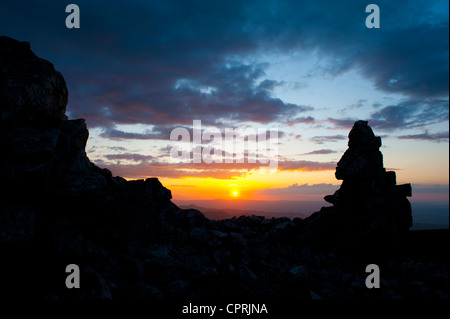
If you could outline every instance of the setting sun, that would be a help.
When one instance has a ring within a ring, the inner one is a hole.
[[[238,192],[237,191],[233,191],[232,194],[233,197],[237,197],[238,196]]]

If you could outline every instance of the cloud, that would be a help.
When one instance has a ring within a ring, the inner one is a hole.
[[[189,177],[206,178],[228,179],[232,179],[239,176],[243,176],[248,172],[231,171],[219,169],[203,170],[196,170],[182,169],[170,165],[162,166],[157,166],[142,164],[119,165],[106,163],[100,160],[96,160],[95,163],[101,167],[109,169],[115,176],[121,176],[128,179],[144,179],[149,177],[168,178],[185,178]]]
[[[337,167],[335,162],[324,162],[304,161],[280,161],[278,164],[279,170],[284,171],[320,171],[333,170]]]
[[[99,158],[94,159],[95,164],[103,168],[108,168],[113,174],[133,179],[145,178],[151,176],[181,178],[191,177],[216,178],[225,179],[245,176],[253,171],[262,168],[268,167],[269,164],[253,163],[243,162],[245,163],[238,163],[234,162],[230,163],[214,163],[209,164],[205,163],[179,163],[171,163],[157,160],[153,157],[139,154],[109,154]],[[334,170],[337,163],[329,162],[301,161],[295,161],[283,160],[278,162],[278,171],[309,171],[307,172],[319,171]],[[137,163],[124,163],[120,161],[132,161]]]
[[[442,99],[427,99],[423,100],[409,99],[398,104],[390,105],[381,108],[371,114],[369,119],[366,119],[372,128],[385,131],[393,131],[397,130],[424,127],[424,126],[448,121],[449,117],[449,101]],[[329,118],[327,121],[333,124],[336,128],[349,130],[358,119],[339,119]]]
[[[366,76],[373,79],[376,87],[381,90],[393,93],[400,93],[413,98],[448,97],[448,74],[449,70],[448,57],[448,38],[449,32],[447,15],[447,22],[438,23],[426,22],[406,25],[402,29],[401,27],[383,32],[383,37],[372,49],[367,51],[366,61],[359,61]]]
[[[367,104],[368,100],[366,99],[359,99],[356,103],[349,106],[349,108],[353,109],[357,109],[361,108]]]
[[[331,154],[336,153],[338,152],[333,150],[327,149],[319,149],[321,150],[317,150],[306,153],[300,154],[303,155],[318,155]]]
[[[157,139],[168,140],[170,139],[170,133],[174,127],[170,127],[158,126],[151,131],[147,130],[143,133],[130,132],[126,132],[119,130],[111,128],[110,129],[106,129],[98,135],[101,137],[110,139],[115,140],[134,139],[143,140],[153,140]]]
[[[426,131],[427,132],[421,134],[405,135],[399,136],[396,138],[400,139],[421,140],[431,141],[436,142],[442,142],[449,141],[449,132],[447,131],[448,132],[431,133],[431,134]]]
[[[343,135],[334,135],[330,136],[316,136],[311,138],[311,141],[317,144],[323,144],[327,142],[337,142],[343,140],[347,140],[347,137]]]
[[[206,139],[205,133],[220,133],[220,137],[215,142],[220,143],[220,138],[224,140],[235,139],[238,141],[246,141],[251,140],[256,142],[260,140],[259,136],[265,136],[266,141],[269,141],[273,138],[281,139],[286,136],[286,133],[275,128],[264,128],[262,132],[258,132],[259,127],[252,127],[248,126],[244,127],[214,127],[214,131],[209,127],[199,127],[200,128],[201,144],[207,144],[214,141],[216,138]],[[129,139],[142,140],[163,140],[168,141],[170,140],[172,131],[177,128],[183,128],[187,130],[189,134],[189,141],[193,141],[194,133],[194,127],[191,122],[191,126],[186,125],[180,126],[171,126],[156,125],[150,130],[148,129],[141,133],[137,132],[127,132],[111,128],[104,129],[102,133],[99,134],[100,137],[115,140],[125,140]],[[160,149],[160,151],[166,153],[170,152],[171,146],[167,146]],[[227,129],[231,132],[227,135]],[[181,136],[177,136],[179,141]],[[275,131],[272,134],[271,130]],[[260,133],[263,135],[256,135]]]
[[[349,118],[343,119],[338,119],[330,118],[326,121],[332,123],[335,127],[336,128],[348,130],[350,130],[353,126],[356,121],[359,121],[356,119],[347,119]]]
[[[271,95],[276,82],[262,79],[265,75],[265,64],[246,64],[239,61],[227,61],[222,60],[210,65],[203,62],[199,67],[200,74],[189,69],[184,70],[187,66],[179,66],[180,70],[164,73],[134,74],[128,70],[116,70],[125,75],[113,77],[107,83],[104,78],[109,78],[108,71],[99,69],[99,74],[90,75],[90,80],[82,78],[72,84],[75,86],[71,100],[71,112],[72,116],[87,117],[92,127],[97,126],[110,127],[112,123],[126,124],[181,125],[191,124],[193,119],[201,119],[204,124],[211,125],[249,121],[259,123],[267,123],[286,120],[305,112],[312,111],[312,107],[285,102]],[[178,64],[188,63],[190,58],[179,56],[177,61],[159,61],[163,65],[177,68],[172,63]],[[150,64],[150,68],[157,67]],[[93,103],[96,107],[92,108]]]
[[[114,128],[114,124],[133,124],[138,123],[160,125],[189,124],[193,118],[200,118],[209,124],[231,121],[252,121],[261,123],[298,121],[311,124],[313,107],[284,101],[273,94],[274,89],[283,83],[268,78],[265,72],[272,61],[261,63],[255,58],[263,53],[288,55],[299,51],[316,56],[323,62],[317,71],[335,76],[352,69],[357,70],[383,92],[402,94],[409,99],[440,99],[448,97],[448,3],[420,0],[396,2],[381,0],[377,2],[382,12],[382,28],[376,30],[364,28],[365,4],[330,0],[304,2],[298,1],[198,1],[193,4],[185,1],[136,1],[126,6],[116,2],[79,0],[81,15],[81,29],[69,30],[63,25],[65,4],[46,1],[3,1],[0,5],[0,28],[3,33],[30,42],[38,55],[52,61],[65,77],[70,91],[69,112],[71,117],[86,118],[90,127]],[[379,127],[395,128],[395,122],[389,121],[398,110],[386,107],[379,115],[387,117],[378,123]],[[428,122],[433,122],[438,114],[430,113]]]
[[[116,146],[110,147],[111,146],[107,147],[108,149],[118,152],[122,151],[126,151],[127,149],[123,147]]]
[[[154,159],[154,157],[150,155],[134,154],[105,154],[107,155],[102,155],[108,160],[124,160],[138,162],[142,162],[146,163]]]
[[[374,128],[390,131],[401,129],[421,127],[427,125],[443,122],[449,119],[449,101],[440,99],[438,100],[433,99],[431,100],[408,100],[396,105],[389,105],[379,110],[371,115],[370,125]]]
[[[310,116],[306,116],[308,117],[298,117],[291,120],[291,119],[286,120],[285,122],[290,126],[298,124],[311,124],[315,123],[315,121],[314,117]]]
[[[337,185],[327,184],[323,183],[310,185],[308,183],[300,185],[297,183],[284,188],[271,188],[258,191],[259,194],[268,195],[286,195],[290,194],[307,195],[323,195],[332,194],[340,187]]]

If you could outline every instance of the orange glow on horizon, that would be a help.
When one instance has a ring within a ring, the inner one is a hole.
[[[312,172],[278,171],[274,173],[261,174],[258,170],[248,174],[230,179],[208,178],[195,177],[187,178],[158,178],[164,186],[171,190],[173,198],[177,200],[202,199],[249,200],[281,200],[287,198],[274,194],[261,194],[260,191],[275,188],[285,188],[296,183],[301,184],[318,184],[323,183],[340,185],[341,181],[337,181],[334,177],[334,173],[330,171]],[[302,198],[294,198],[299,200]]]
[[[202,176],[190,177],[174,177],[142,176],[143,179],[150,177],[157,177],[163,186],[171,190],[173,199],[186,201],[191,200],[208,200],[217,199],[234,201],[241,200],[276,201],[283,200],[292,200],[296,201],[309,200],[321,200],[327,194],[299,194],[280,191],[278,189],[285,189],[295,184],[299,185],[330,184],[338,189],[342,181],[336,180],[334,170],[311,171],[289,170],[267,170],[254,169],[250,170],[225,170],[218,173],[218,170],[205,171]],[[411,169],[393,169],[397,171],[397,183],[400,184],[404,183],[431,184],[429,180],[411,177]],[[431,194],[416,195],[412,198],[419,200],[428,199],[432,200]],[[437,184],[449,184],[447,179],[433,181]],[[400,166],[394,162],[389,162],[386,167],[391,167]],[[277,189],[271,193],[270,189]],[[208,172],[210,176],[206,177]]]

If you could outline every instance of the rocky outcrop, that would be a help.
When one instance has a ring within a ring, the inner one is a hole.
[[[128,181],[94,165],[86,156],[85,147],[89,135],[84,119],[70,120],[65,116],[68,94],[64,80],[51,63],[35,56],[28,44],[0,36],[0,112],[1,116],[0,141],[0,181],[2,192],[0,207],[0,267],[2,296],[21,299],[142,299],[158,301],[165,300],[210,300],[246,302],[251,301],[265,302],[294,299],[357,297],[448,297],[448,275],[442,265],[416,263],[397,254],[411,225],[411,209],[406,196],[411,196],[410,185],[396,185],[394,172],[385,172],[380,151],[381,139],[374,135],[367,122],[357,122],[349,135],[349,148],[337,165],[336,177],[344,181],[336,194],[325,197],[333,206],[323,208],[307,219],[271,218],[245,216],[219,221],[208,220],[197,209],[181,210],[171,202],[171,193],[156,178]],[[380,262],[387,277],[381,290],[376,291],[365,288],[365,264]],[[77,264],[81,270],[81,289],[67,289],[64,284],[67,275],[64,271],[68,264]]]
[[[14,125],[19,126],[26,125],[30,125],[35,127],[58,123],[63,120],[67,119],[65,112],[68,99],[68,91],[63,76],[55,70],[53,65],[47,61],[39,58],[31,51],[29,43],[25,42],[20,42],[10,38],[1,36],[0,41],[1,45],[0,50],[1,72],[0,79],[0,100],[1,108],[0,119],[2,125]]]
[[[396,174],[392,171],[386,171],[383,165],[383,156],[379,149],[381,145],[381,138],[375,136],[367,121],[357,121],[349,134],[348,148],[338,163],[335,174],[336,178],[343,181],[341,187],[332,195],[325,196],[325,200],[334,206],[326,207],[310,218],[309,223],[320,219],[317,231],[323,234],[322,239],[328,237],[344,250],[361,255],[369,253],[372,259],[377,255],[385,256],[398,253],[409,229],[412,225],[412,215],[411,206],[407,198],[412,196],[411,184],[396,185]],[[327,247],[334,247],[332,243],[326,242]],[[329,233],[333,236],[325,235]]]
[[[35,56],[28,43],[18,41],[5,37],[0,37],[0,108],[2,124],[0,146],[2,153],[0,160],[1,186],[5,196],[2,205],[10,207],[17,204],[40,216],[55,214],[59,215],[70,214],[97,216],[107,214],[113,219],[123,217],[121,211],[132,210],[138,219],[143,217],[139,215],[143,209],[155,220],[155,216],[149,213],[163,208],[169,210],[173,209],[178,210],[170,201],[172,194],[155,179],[129,182],[122,178],[113,176],[107,169],[102,169],[92,164],[86,155],[85,148],[89,135],[84,119],[68,120],[65,113],[68,98],[68,94],[65,82],[61,74],[55,70],[52,64]],[[160,214],[161,219],[167,218],[165,214]],[[42,209],[46,212],[37,213]]]
[[[6,37],[0,37],[0,104],[1,126],[0,148],[2,152],[0,159],[0,184],[2,191],[2,200],[0,204],[0,243],[10,255],[6,253],[3,258],[12,262],[2,266],[13,272],[30,258],[37,258],[43,261],[42,272],[47,274],[64,260],[95,257],[111,258],[109,249],[116,250],[128,240],[145,237],[149,240],[172,235],[172,228],[191,221],[187,216],[196,216],[201,220],[206,220],[200,212],[180,215],[181,210],[171,202],[171,192],[162,186],[156,178],[128,182],[120,177],[113,177],[110,171],[95,166],[86,155],[85,148],[89,134],[84,119],[68,120],[65,112],[68,99],[68,92],[62,75],[56,71],[51,63],[36,56],[31,50],[29,44]],[[18,274],[25,281],[30,278]]]

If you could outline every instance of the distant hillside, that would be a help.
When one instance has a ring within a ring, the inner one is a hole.
[[[265,218],[280,217],[297,218],[295,217],[304,218],[308,217],[301,213],[279,213],[269,212],[254,210],[221,209],[207,208],[195,205],[184,205],[182,206],[178,206],[182,209],[195,209],[201,211],[208,219],[215,220],[220,220],[227,219],[235,217],[244,216],[253,216],[251,215],[260,216],[264,216]]]
[[[413,223],[412,230],[439,229],[449,229],[449,203],[417,202],[412,201],[411,206],[412,204]]]
[[[243,200],[237,201],[215,200],[203,200],[181,201],[172,200],[182,209],[196,209],[202,212],[208,218],[214,220],[220,220],[234,217],[255,215],[270,218],[275,217],[306,218],[316,211],[319,211],[322,206],[327,206],[327,202],[321,201],[261,201]],[[449,203],[417,202],[411,202],[412,208],[413,223],[412,230],[441,229],[449,229]]]
[[[181,201],[174,200],[172,201],[181,208],[185,209],[190,208],[200,210],[207,217],[211,219],[218,220],[245,215],[249,216],[254,215],[263,216],[267,218],[277,217],[306,218],[316,211],[319,211],[322,206],[329,206],[326,202],[322,201],[268,201],[246,200],[234,200],[230,201],[226,200],[203,200]]]

